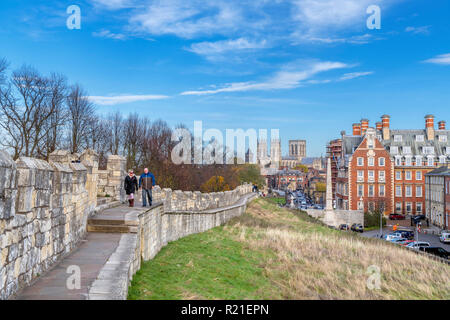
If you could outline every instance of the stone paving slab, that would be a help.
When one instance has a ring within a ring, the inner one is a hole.
[[[88,298],[89,289],[110,257],[115,251],[119,244],[121,238],[121,234],[96,233],[88,233],[86,239],[81,243],[77,249],[64,259],[56,266],[36,280],[31,286],[24,289],[15,299],[20,300],[84,300]],[[76,265],[80,267],[81,273],[81,288],[77,290],[69,290],[67,287],[67,279],[73,274],[67,273],[67,268],[72,265]]]

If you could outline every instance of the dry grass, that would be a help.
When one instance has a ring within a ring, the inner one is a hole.
[[[244,243],[249,249],[262,252],[269,252],[261,262],[264,272],[284,299],[450,299],[450,266],[376,239],[368,239],[355,235],[332,230],[305,216],[301,216],[289,210],[279,208],[263,199],[258,199],[250,204],[245,215],[230,222],[225,229],[234,239]],[[367,271],[373,264],[381,269],[380,289],[368,289],[367,282],[370,275]]]

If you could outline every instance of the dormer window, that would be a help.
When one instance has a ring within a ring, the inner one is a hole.
[[[439,158],[439,162],[442,164],[445,164],[446,162],[446,156],[445,155],[441,155]]]
[[[423,153],[429,155],[434,154],[434,147],[430,146],[424,146],[423,149]]]
[[[416,156],[416,166],[422,166],[422,161],[423,161],[421,156]]]
[[[439,135],[439,141],[442,142],[447,142],[447,136],[445,135]]]
[[[416,138],[416,142],[424,142],[424,135],[417,135]]]
[[[394,142],[402,142],[402,136],[400,135],[394,135]]]
[[[411,166],[412,164],[412,160],[411,156],[407,156],[406,158],[405,156],[405,165],[407,166]]]
[[[446,147],[446,154],[449,155],[450,155],[450,147]]]
[[[398,154],[398,147],[396,146],[391,146],[390,149],[390,153],[393,154]]]
[[[406,154],[411,154],[411,147],[409,146],[404,146],[403,149],[403,153]]]
[[[400,166],[402,165],[402,161],[400,160],[402,160],[400,156],[396,156],[395,159],[395,164],[396,166]]]

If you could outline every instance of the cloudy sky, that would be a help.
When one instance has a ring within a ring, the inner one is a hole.
[[[194,120],[202,120],[204,128],[233,129],[280,129],[283,153],[287,153],[287,139],[308,139],[308,155],[319,156],[325,153],[325,145],[328,140],[338,137],[341,130],[351,131],[351,124],[367,117],[373,125],[384,113],[391,114],[391,125],[400,128],[424,128],[424,115],[430,113],[450,123],[450,27],[449,20],[450,4],[447,0],[261,0],[82,0],[78,1],[2,0],[0,4],[0,56],[9,59],[12,69],[26,63],[45,73],[59,72],[84,86],[102,114],[120,109],[124,114],[136,112],[154,119],[162,118],[172,125],[183,123],[192,128]],[[66,25],[67,7],[77,4],[81,10],[81,30],[69,30]],[[369,29],[367,7],[377,4],[381,9],[381,29]]]

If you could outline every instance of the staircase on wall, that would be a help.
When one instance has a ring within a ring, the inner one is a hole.
[[[96,214],[92,217],[88,219],[87,230],[88,232],[103,233],[137,233],[138,227],[137,213],[141,211],[141,208],[137,207],[133,207],[133,208],[121,206],[120,201],[115,201],[110,198],[98,198],[98,205],[96,209]]]

